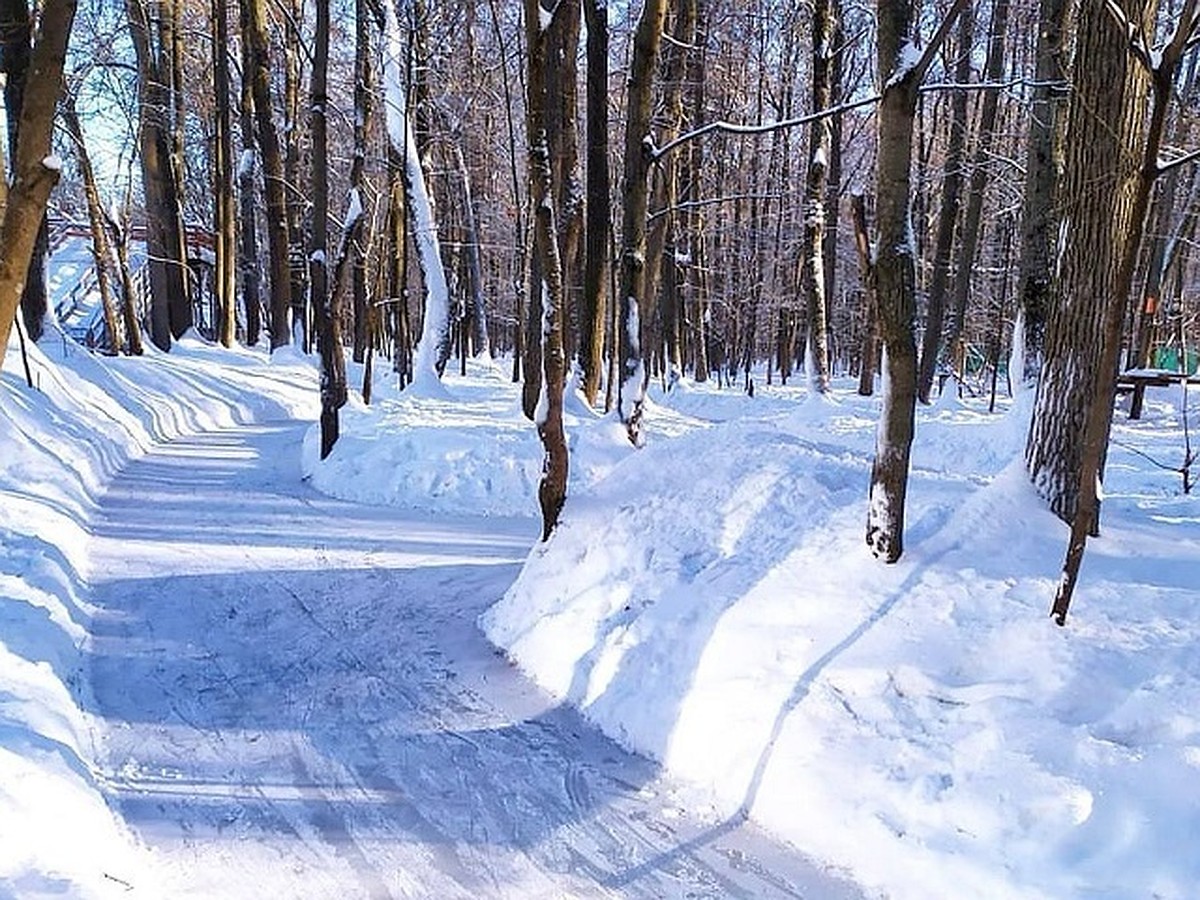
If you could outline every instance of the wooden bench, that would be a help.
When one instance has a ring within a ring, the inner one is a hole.
[[[1200,375],[1189,376],[1183,373],[1156,369],[1127,370],[1117,377],[1117,390],[1132,390],[1132,396],[1129,414],[1129,419],[1136,420],[1141,418],[1146,387],[1164,387],[1184,383],[1200,385]]]

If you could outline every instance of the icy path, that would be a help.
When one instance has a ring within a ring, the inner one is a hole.
[[[685,793],[644,760],[623,752],[568,709],[556,706],[498,657],[475,627],[475,617],[510,584],[536,530],[529,520],[434,520],[331,500],[300,483],[297,462],[303,425],[285,422],[177,441],[130,466],[111,486],[96,524],[91,576],[98,612],[90,661],[91,703],[102,724],[97,755],[107,774],[112,804],[148,845],[160,851],[180,896],[212,898],[761,897],[851,898],[858,893],[743,824],[700,821],[686,809]]]

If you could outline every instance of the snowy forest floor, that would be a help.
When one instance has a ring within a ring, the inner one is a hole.
[[[1019,468],[1023,413],[950,397],[919,414],[905,559],[888,568],[870,559],[863,544],[864,498],[878,404],[842,386],[831,403],[759,381],[757,396],[687,384],[653,396],[646,449],[631,451],[616,423],[571,401],[572,484],[562,526],[548,545],[535,544],[539,444],[503,371],[487,363],[446,379],[444,396],[398,394],[382,370],[374,405],[350,404],[333,457],[315,461],[315,374],[310,360],[182,342],[167,356],[105,361],[51,338],[33,351],[38,393],[25,388],[14,346],[0,382],[5,451],[0,472],[0,896],[477,897],[673,896],[1187,898],[1200,880],[1200,779],[1200,503],[1142,453],[1175,466],[1182,454],[1181,390],[1151,392],[1142,422],[1119,420],[1106,485],[1104,537],[1092,544],[1067,629],[1047,617],[1066,532],[1038,503]],[[789,852],[746,823],[747,815],[805,852]],[[484,633],[536,683],[525,680],[485,639]]]

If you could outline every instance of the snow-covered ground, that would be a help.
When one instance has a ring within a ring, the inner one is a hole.
[[[1151,390],[1142,422],[1119,420],[1110,462],[1103,538],[1092,543],[1067,628],[1047,618],[1066,533],[1034,498],[1020,470],[1021,414],[950,401],[919,413],[905,559],[889,568],[872,561],[863,546],[864,500],[877,406],[841,383],[832,404],[806,398],[803,387],[759,387],[756,397],[687,384],[650,404],[647,448],[629,449],[617,424],[571,403],[572,477],[563,525],[547,545],[533,545],[540,449],[505,369],[479,364],[446,380],[446,396],[397,394],[381,371],[373,406],[349,406],[333,457],[318,464],[314,437],[269,422],[314,416],[315,375],[307,361],[181,343],[167,358],[102,361],[52,339],[34,352],[40,393],[24,388],[14,344],[0,382],[5,451],[0,458],[0,896],[165,896],[275,895],[366,896],[651,896],[685,888],[701,896],[852,896],[831,877],[762,856],[767,846],[738,824],[746,813],[875,897],[1190,898],[1200,875],[1200,507],[1181,493],[1179,478],[1139,454],[1176,466],[1182,457],[1181,390]],[[469,613],[527,674],[627,747],[661,761],[687,788],[593,741],[573,742],[572,712],[508,681],[512,674],[458,618]],[[332,496],[405,508],[389,514],[277,487],[299,456],[312,485]],[[418,698],[401,688],[413,668],[448,684]],[[571,773],[553,789],[530,774],[529,756]],[[313,540],[310,529],[352,526],[354,538]],[[197,433],[135,463],[157,440]],[[165,596],[179,608],[167,617],[150,615]]]
[[[1184,457],[1181,389],[1153,391],[1143,421],[1118,420],[1109,469],[1103,538],[1091,544],[1068,628],[1059,629],[1048,618],[1066,533],[1033,494],[1019,463],[1027,419],[1017,410],[987,414],[984,400],[946,400],[919,413],[905,558],[890,568],[873,561],[863,545],[864,502],[878,406],[842,383],[831,404],[807,398],[804,389],[762,386],[755,397],[686,384],[651,407],[649,447],[632,453],[613,422],[573,407],[571,490],[562,527],[547,545],[534,547],[516,582],[480,622],[521,668],[628,747],[654,757],[698,785],[721,816],[745,813],[881,895],[896,897],[1192,898],[1200,876],[1200,677],[1200,499],[1182,495],[1181,477],[1146,459],[1177,468]],[[498,512],[531,505],[540,452],[500,372],[484,372],[472,381],[451,384],[452,402],[390,398],[350,414],[350,437],[314,475],[323,490],[377,502]],[[1193,390],[1190,418],[1200,422],[1200,405]]]

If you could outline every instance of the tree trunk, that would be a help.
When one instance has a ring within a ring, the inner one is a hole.
[[[217,337],[223,346],[232,347],[236,339],[236,236],[229,58],[228,0],[212,0],[211,14],[214,22],[213,31],[214,41],[212,50],[214,81],[216,131],[214,144],[215,162],[215,270],[214,279],[217,313]]]
[[[964,89],[952,92],[950,133],[942,181],[942,199],[939,214],[932,276],[927,296],[927,313],[918,372],[917,395],[922,403],[928,404],[939,358],[945,309],[955,244],[954,240],[964,176],[965,151],[968,122],[968,95]],[[960,18],[954,80],[960,85],[970,81],[974,17],[969,4]],[[969,278],[970,260],[963,257],[957,274],[960,280]]]
[[[151,294],[151,339],[161,350],[169,349],[172,340],[182,335],[193,324],[182,208],[172,155],[171,116],[174,108],[169,65],[163,64],[162,55],[171,52],[169,47],[154,48],[145,0],[125,0],[139,73],[138,84],[139,146],[146,217],[146,235]]]
[[[11,158],[16,159],[22,106],[31,58],[33,16],[25,0],[0,0],[0,61],[6,74],[4,98],[8,128],[8,145]],[[45,275],[45,257],[48,251],[48,227],[44,220],[39,226],[20,303],[23,321],[27,332],[34,341],[39,340],[43,331],[43,322],[48,310],[48,302]]]
[[[122,295],[121,310],[127,346],[128,355],[141,356],[144,352],[141,329],[137,308],[137,294],[131,272],[128,249],[128,197],[126,197],[124,223],[105,213],[105,224],[115,250]]]
[[[1128,50],[1122,54],[1129,68],[1125,74],[1123,104],[1112,124],[1118,128],[1116,140],[1136,141],[1139,162],[1130,178],[1112,182],[1121,189],[1114,205],[1127,226],[1111,233],[1117,272],[1108,295],[1100,293],[1102,318],[1101,350],[1094,388],[1087,405],[1077,488],[1078,494],[1063,571],[1051,612],[1059,626],[1064,625],[1089,535],[1099,534],[1100,489],[1111,428],[1122,330],[1137,263],[1153,186],[1157,177],[1168,108],[1178,64],[1200,28],[1197,13],[1200,0],[1185,0],[1174,36],[1152,61],[1151,77]],[[1087,96],[1088,90],[1081,84],[1094,74],[1111,78],[1116,74],[1084,52],[1096,50],[1105,55],[1116,52],[1109,40],[1099,39],[1093,48],[1087,38],[1081,38],[1075,78],[1076,91]],[[1158,0],[1125,0],[1121,7],[1135,34],[1153,34]],[[1142,116],[1148,80],[1153,84],[1153,101],[1148,124],[1143,128]],[[1106,39],[1115,32],[1123,44],[1130,38],[1108,17]],[[1073,242],[1068,235],[1067,253]],[[1083,23],[1088,24],[1088,14],[1084,12]],[[1078,121],[1072,114],[1071,125]]]
[[[450,354],[450,308],[449,293],[432,206],[421,162],[404,80],[404,54],[399,22],[391,5],[385,3],[385,42],[384,63],[387,98],[388,131],[390,143],[402,163],[404,195],[421,275],[424,311],[422,333],[414,363],[414,382],[439,379]]]
[[[640,310],[645,298],[646,226],[649,187],[648,180],[651,155],[646,143],[650,136],[653,77],[657,62],[666,9],[666,0],[645,0],[635,35],[628,90],[624,161],[625,200],[623,205],[620,291],[619,342],[620,369],[617,399],[619,415],[634,446],[642,445],[641,425],[647,376],[640,336]]]
[[[1066,169],[1060,195],[1064,242],[1058,249],[1061,261],[1046,333],[1045,363],[1038,387],[1025,455],[1028,472],[1037,490],[1055,514],[1069,523],[1075,515],[1079,497],[1079,477],[1089,405],[1100,384],[1105,312],[1115,305],[1123,313],[1128,297],[1116,294],[1123,241],[1135,226],[1134,209],[1147,81],[1130,55],[1127,38],[1115,24],[1107,7],[1085,4],[1081,10],[1069,114]],[[1140,20],[1141,0],[1124,0],[1123,7],[1134,20]]]
[[[56,105],[62,88],[62,75],[67,43],[76,9],[76,0],[44,0],[31,56],[26,90],[20,113],[20,134],[12,168],[14,176],[6,196],[0,195],[3,211],[0,223],[0,361],[2,365],[14,320],[29,270],[29,264],[48,198],[59,174],[57,167],[46,164],[51,158],[51,138]]]
[[[305,244],[305,224],[307,199],[301,181],[301,146],[303,137],[301,128],[302,58],[300,24],[303,18],[303,0],[287,0],[276,5],[286,11],[283,44],[283,174],[286,191],[287,224],[289,245],[288,254],[289,289],[292,337],[307,353],[311,351],[310,316],[317,314],[309,305],[309,264]]]
[[[339,319],[334,308],[328,282],[327,239],[328,214],[327,125],[326,111],[328,103],[327,84],[330,18],[329,0],[316,0],[310,115],[311,148],[312,220],[309,259],[310,307],[316,312],[320,366],[320,459],[326,459],[339,437],[339,410],[346,400],[346,378]]]
[[[858,395],[873,396],[879,344],[874,260],[870,241],[865,199],[862,194],[854,194],[852,198],[852,211],[856,249],[859,260],[863,292],[863,328],[861,344],[861,362],[859,376]]]
[[[608,280],[610,259],[610,182],[608,128],[608,41],[607,8],[603,0],[585,0],[584,7],[587,26],[586,52],[587,64],[586,100],[587,167],[586,174],[586,236],[584,285],[580,316],[580,359],[583,371],[583,390],[589,404],[595,406],[598,397],[604,368],[603,354]]]
[[[1041,373],[1046,336],[1046,322],[1051,303],[1052,261],[1057,240],[1056,208],[1064,145],[1062,138],[1065,132],[1061,113],[1062,99],[1069,95],[1066,77],[1066,58],[1069,41],[1066,27],[1073,0],[1040,0],[1035,76],[1027,139],[1018,296],[1022,355],[1020,372],[1012,374],[1014,386],[1030,390],[1035,387]]]
[[[980,236],[985,189],[993,174],[992,147],[998,111],[999,91],[989,89],[983,95],[966,210],[961,229],[959,275],[955,282],[949,320],[942,355],[947,362],[962,358],[961,340]],[[989,43],[985,66],[985,82],[1000,83],[1004,73],[1004,55],[1009,9],[1008,0],[995,0],[989,31]],[[962,372],[956,367],[957,377],[962,378]]]
[[[881,338],[885,349],[883,403],[871,476],[866,541],[874,554],[888,563],[897,561],[903,552],[903,527],[910,454],[913,435],[916,393],[915,292],[915,249],[910,215],[912,142],[918,87],[934,54],[966,0],[955,0],[948,15],[918,61],[910,60],[915,22],[913,1],[877,0],[877,55],[879,79],[884,86],[878,113],[877,206],[878,236],[874,268]]]
[[[830,385],[830,368],[827,314],[824,235],[826,226],[829,158],[831,151],[831,121],[826,118],[811,124],[809,136],[809,156],[803,206],[803,233],[801,279],[807,313],[807,359],[810,388],[821,394],[828,393]],[[813,5],[812,66],[812,110],[817,111],[829,108],[832,102],[833,88],[831,76],[832,57],[837,50],[833,43],[836,28],[831,0],[815,0]]]
[[[644,293],[645,300],[640,310],[643,348],[654,347],[656,351],[662,347],[663,341],[652,341],[656,330],[651,326],[656,319],[661,322],[662,338],[669,334],[674,315],[666,306],[675,303],[674,293],[660,292],[664,272],[676,267],[674,248],[669,251],[675,222],[674,208],[678,197],[678,157],[671,153],[651,173],[651,200],[648,205],[655,211],[655,218],[648,224]],[[673,0],[673,38],[664,49],[663,97],[655,121],[659,124],[656,145],[662,146],[678,137],[684,119],[683,101],[689,54],[694,52],[698,11],[696,0]],[[679,372],[672,369],[667,378],[672,381],[678,377]],[[673,366],[676,361],[668,359],[668,365]],[[668,282],[674,283],[673,273]]]
[[[562,341],[563,285],[555,220],[554,187],[547,130],[547,79],[561,75],[557,70],[550,71],[547,58],[548,32],[554,28],[553,19],[562,14],[562,3],[552,13],[543,10],[540,0],[525,0],[526,35],[528,55],[527,103],[528,166],[531,206],[534,211],[534,233],[535,249],[542,275],[544,316],[542,333],[544,366],[543,399],[538,408],[537,429],[546,454],[538,492],[543,519],[542,540],[546,541],[557,526],[566,495],[568,472],[568,453],[563,426],[563,397],[565,377],[565,358]],[[544,15],[551,16],[550,28],[540,27]]]
[[[270,268],[270,341],[272,350],[288,345],[291,340],[290,322],[289,237],[286,187],[282,152],[272,109],[270,49],[266,15],[266,0],[243,0],[245,30],[244,37],[248,46],[248,67],[243,76],[250,81],[264,175]]]
[[[246,343],[252,347],[258,344],[262,329],[260,266],[256,220],[255,187],[255,139],[253,95],[249,73],[251,66],[250,42],[247,36],[249,29],[248,3],[242,2],[240,22],[242,37],[242,73],[239,109],[242,147],[238,170],[240,206],[239,256],[241,280],[241,291],[246,323]]]
[[[354,153],[350,179],[351,190],[357,192],[360,199],[365,196],[365,167],[373,108],[373,89],[372,54],[368,0],[355,0],[355,74],[354,103],[355,109],[353,135]],[[366,267],[367,261],[367,242],[361,239],[361,230],[352,245],[353,319],[353,357],[356,362],[362,362],[371,355],[374,345],[375,308],[368,296]],[[370,391],[371,368],[369,362],[364,372],[364,394],[369,397]]]
[[[63,122],[75,147],[78,166],[83,180],[92,244],[92,253],[98,288],[100,294],[107,338],[107,348],[113,355],[120,351],[122,344],[118,310],[110,279],[110,255],[102,208],[94,172],[84,139],[82,128],[77,112],[74,95],[69,91],[65,91],[60,105]]]

